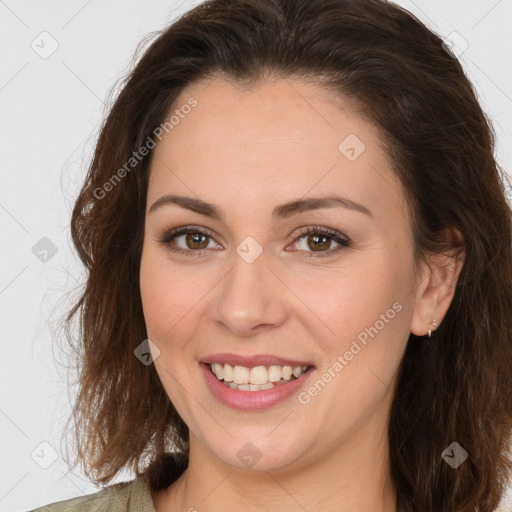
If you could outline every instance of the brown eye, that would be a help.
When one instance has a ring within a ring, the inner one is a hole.
[[[205,230],[200,229],[193,226],[188,226],[175,229],[159,237],[157,241],[161,243],[171,251],[177,254],[189,256],[205,256],[209,248],[218,249],[223,247],[216,244],[210,232]],[[209,247],[213,243],[213,247]]]
[[[209,236],[201,233],[190,233],[185,236],[185,242],[188,248],[193,249],[203,249],[207,247],[209,242],[208,241]]]
[[[299,251],[299,255],[309,258],[332,256],[342,250],[350,247],[350,239],[337,231],[329,228],[321,227],[308,227],[306,228],[301,228],[294,238],[296,241],[294,245]],[[333,243],[335,246],[333,249]]]
[[[331,242],[331,238],[327,236],[323,235],[310,235],[307,239],[308,246],[315,251],[320,251],[329,249]]]

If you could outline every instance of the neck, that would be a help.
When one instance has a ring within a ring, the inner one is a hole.
[[[250,512],[273,510],[288,512],[299,510],[334,512],[396,512],[396,496],[389,469],[389,455],[386,428],[372,429],[370,421],[354,432],[349,441],[341,442],[326,453],[319,455],[317,459],[310,459],[301,465],[297,462],[286,468],[273,471],[242,470],[226,464],[214,454],[191,432],[190,437],[190,454],[188,468],[175,483],[154,498],[156,512],[170,512],[176,510],[209,512],[240,509]]]

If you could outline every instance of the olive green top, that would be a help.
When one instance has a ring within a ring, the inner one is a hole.
[[[136,512],[155,512],[148,480],[143,476],[128,482],[124,482],[111,485],[95,493],[51,504],[35,509],[29,512]]]
[[[152,492],[167,488],[181,476],[188,466],[188,455],[183,453],[164,453],[157,457],[145,472],[140,474],[130,481],[110,485],[95,493],[46,505],[28,512],[156,512],[154,506],[152,498]]]

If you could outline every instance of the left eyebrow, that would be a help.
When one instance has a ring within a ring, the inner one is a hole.
[[[325,208],[329,208],[340,207],[365,214],[373,218],[372,212],[368,208],[361,204],[343,197],[331,195],[333,196],[320,197],[295,200],[281,205],[277,207],[273,210],[272,217],[275,219],[280,219],[287,218],[295,214],[310,210]]]

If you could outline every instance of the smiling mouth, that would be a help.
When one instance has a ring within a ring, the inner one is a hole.
[[[208,365],[211,371],[217,378],[221,382],[227,387],[241,391],[262,391],[285,384],[297,379],[302,375],[312,369],[312,366],[298,366],[294,367],[286,365],[286,366],[273,365],[266,367],[265,366],[247,367],[237,365],[233,366],[228,364],[213,363]]]

